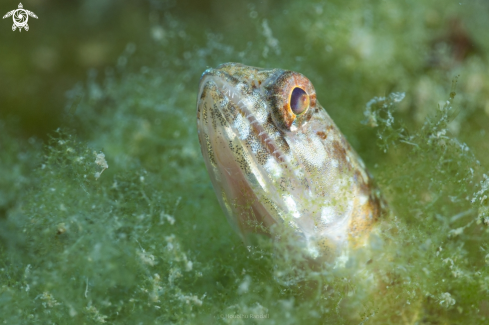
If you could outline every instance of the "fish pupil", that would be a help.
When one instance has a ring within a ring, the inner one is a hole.
[[[290,97],[290,106],[294,114],[298,115],[302,113],[308,108],[309,104],[309,97],[306,92],[302,89],[298,87],[297,87],[293,89],[293,90]]]

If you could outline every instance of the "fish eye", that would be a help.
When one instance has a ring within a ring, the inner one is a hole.
[[[291,93],[289,103],[290,103],[290,107],[293,113],[297,115],[298,115],[306,111],[309,106],[310,102],[309,96],[308,95],[302,88],[296,87],[295,87]]]

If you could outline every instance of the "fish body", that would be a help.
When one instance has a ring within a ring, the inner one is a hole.
[[[199,139],[204,160],[220,204],[232,226],[243,239],[251,232],[265,232],[275,225],[281,225],[289,228],[310,257],[336,256],[346,248],[363,244],[382,213],[385,204],[363,162],[316,98],[316,92],[311,82],[300,73],[279,69],[265,69],[247,66],[237,63],[227,63],[204,72],[201,79],[197,102],[197,123]]]

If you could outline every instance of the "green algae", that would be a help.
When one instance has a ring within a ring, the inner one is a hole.
[[[483,17],[488,9],[484,4],[434,1],[420,2],[285,2],[266,13],[258,4],[248,3],[241,29],[247,31],[204,29],[194,22],[165,14],[153,20],[151,43],[129,44],[112,69],[88,72],[88,78],[67,94],[65,125],[41,148],[37,140],[25,141],[2,123],[0,162],[1,173],[0,320],[7,324],[82,324],[105,323],[121,324],[254,323],[294,324],[307,322],[321,324],[484,324],[489,316],[489,281],[488,256],[489,219],[486,132],[488,121],[487,40],[480,34],[489,27]],[[368,249],[358,251],[343,267],[311,265],[286,247],[261,237],[246,246],[232,230],[218,204],[205,169],[197,139],[195,117],[198,80],[205,68],[229,61],[298,71],[312,79],[320,101],[365,161],[385,195],[393,212],[383,220]],[[460,59],[453,55],[458,45],[450,37],[450,19],[460,19],[477,50]]]

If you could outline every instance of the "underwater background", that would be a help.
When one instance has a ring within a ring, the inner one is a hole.
[[[174,0],[98,1],[25,0],[22,5],[40,18],[29,18],[29,31],[11,32],[11,17],[0,22],[0,323],[7,324],[323,324],[487,324],[489,320],[489,102],[489,3],[485,1],[417,0],[401,1],[277,1]],[[277,254],[277,244],[261,238],[258,245],[244,245],[233,231],[217,201],[201,155],[196,130],[196,101],[199,79],[205,69],[227,62],[239,62],[254,66],[295,70],[310,78],[319,100],[365,162],[392,208],[369,247],[350,259],[344,268],[313,267],[298,256]],[[15,1],[2,1],[2,15],[18,7]]]

